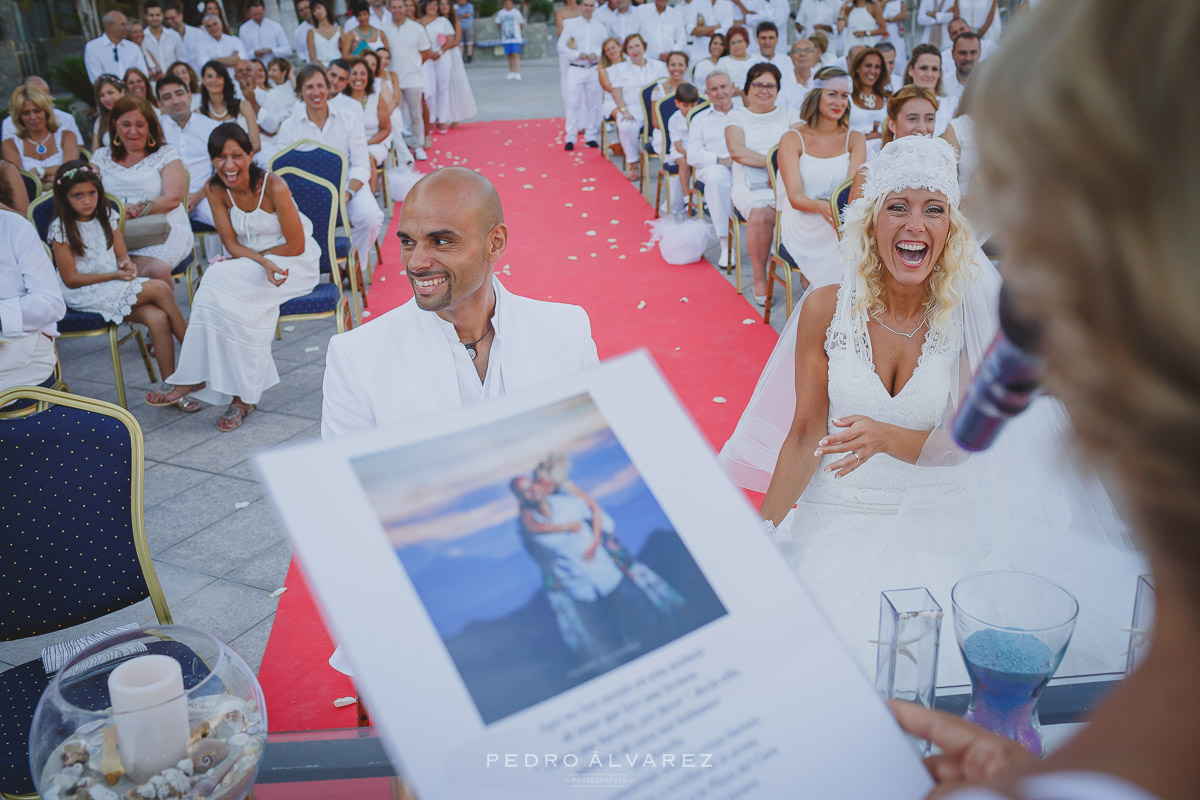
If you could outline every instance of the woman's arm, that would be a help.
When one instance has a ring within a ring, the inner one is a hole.
[[[624,101],[622,88],[618,86],[614,86],[611,91],[616,105],[616,109],[619,114],[626,119],[630,120],[634,119],[633,115],[627,109]]]
[[[317,59],[315,49],[315,29],[310,29],[307,34],[306,41],[307,39],[307,48],[309,56],[309,61],[313,62],[317,62]]]
[[[378,144],[386,141],[390,138],[392,131],[392,127],[390,117],[390,109],[382,95],[377,104],[377,112],[379,128],[378,132],[368,142],[368,144]]]
[[[161,214],[166,213],[183,203],[187,195],[187,179],[186,172],[181,161],[176,160],[164,165],[161,169],[160,174],[162,193],[143,208],[138,208],[132,214],[127,207],[127,217],[132,218],[144,216],[151,214]]]
[[[267,183],[267,192],[270,196],[285,239],[285,244],[271,248],[265,254],[272,254],[284,257],[293,257],[302,255],[305,251],[307,242],[299,212],[291,193],[285,181],[276,175],[268,173],[266,177]]]
[[[862,197],[866,176],[865,170],[860,169],[854,173],[854,178],[848,198],[848,203],[852,202]]]
[[[858,175],[866,160],[866,137],[860,132],[854,131],[850,133],[849,142],[850,163],[848,169],[847,178]]]
[[[283,283],[287,277],[287,273],[272,262],[263,254],[246,247],[240,243],[232,226],[229,211],[229,198],[226,192],[209,184],[206,189],[216,228],[225,249],[233,258],[247,258],[263,266],[271,283],[277,286]]]
[[[98,119],[94,126],[93,131],[91,149],[93,154],[102,147],[102,140],[99,125],[99,121]]]
[[[452,34],[448,40],[444,44],[442,48],[445,51],[459,45],[461,41],[461,29],[457,20],[454,25]]]
[[[940,137],[949,143],[954,149],[956,153],[961,153],[961,147],[956,135],[952,124],[949,124],[944,132]]]
[[[348,32],[343,34],[340,41],[340,50],[343,58],[351,58],[355,38],[353,32]]]
[[[75,135],[72,131],[64,131],[62,137],[62,148],[64,161],[69,161],[79,159],[79,147]]]
[[[76,267],[76,257],[67,242],[51,241],[54,257],[63,284],[69,288],[79,288],[112,280],[132,280],[136,275],[136,269],[126,256],[122,261],[118,259],[118,269],[112,272],[98,273],[80,273]],[[114,231],[114,249],[119,235],[119,231]],[[122,250],[124,245],[122,240]]]
[[[766,156],[750,149],[745,146],[745,135],[741,127],[735,124],[727,127],[725,131],[726,141],[732,160],[745,166],[765,168],[767,164]]]
[[[873,2],[869,2],[868,7],[876,21],[878,25],[877,30],[866,32],[863,36],[870,35],[887,36],[886,22],[883,16],[882,7],[877,3]]]
[[[801,307],[798,322],[796,348],[796,409],[791,427],[781,447],[774,472],[760,511],[762,517],[778,525],[795,504],[810,481],[819,463],[819,457],[814,454],[819,440],[827,434],[828,398],[828,359],[824,349],[827,330],[832,320],[837,300],[837,286],[828,286],[815,290]]]
[[[0,154],[2,154],[4,160],[14,165],[19,169],[23,168],[21,162],[19,151],[17,147],[17,139],[13,138],[2,141],[4,142],[0,146]]]
[[[981,37],[987,32],[993,23],[997,12],[997,0],[992,0],[987,19],[984,24],[980,27],[977,33]],[[981,45],[981,52],[982,50],[982,43]]]
[[[789,203],[796,210],[808,213],[821,213],[821,205],[828,211],[828,203],[823,203],[807,196],[804,192],[803,181],[799,169],[799,159],[802,153],[802,141],[798,130],[792,128],[796,135],[784,134],[778,147],[779,176],[783,183]]]
[[[885,21],[890,22],[900,23],[906,20],[907,16],[907,2],[901,2],[899,8],[899,13]]]
[[[248,101],[243,100],[240,111],[246,122],[246,130],[252,146],[253,152],[257,153],[261,148],[260,132],[257,122],[257,115]]]
[[[613,96],[615,101],[617,97],[611,84],[608,78],[607,67],[601,65],[598,70],[598,77],[602,90]]]

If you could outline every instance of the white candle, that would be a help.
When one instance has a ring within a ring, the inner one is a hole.
[[[175,659],[164,655],[145,655],[125,661],[110,673],[108,684],[121,761],[126,771],[141,782],[185,758],[189,731],[187,699],[184,693],[181,667]]]

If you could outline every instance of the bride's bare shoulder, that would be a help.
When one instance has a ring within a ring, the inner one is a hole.
[[[800,311],[801,317],[799,321],[800,326],[819,325],[822,333],[832,320],[836,308],[838,291],[839,286],[835,284],[814,289],[810,295],[806,298]]]

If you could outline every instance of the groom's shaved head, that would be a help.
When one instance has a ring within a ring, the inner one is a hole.
[[[444,167],[433,172],[416,183],[405,198],[404,207],[414,203],[447,203],[468,213],[484,233],[504,222],[502,206],[497,190],[490,180],[475,171],[461,167]]]

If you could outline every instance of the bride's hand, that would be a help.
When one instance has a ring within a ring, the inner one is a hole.
[[[937,784],[943,786],[969,782],[973,783],[1005,779],[1031,767],[1036,761],[1029,751],[1016,742],[989,732],[960,718],[924,708],[916,704],[891,700],[889,705],[901,728],[917,738],[928,740],[942,752],[925,759],[925,766]]]
[[[846,430],[828,436],[820,440],[814,455],[819,458],[832,453],[849,453],[846,457],[832,463],[823,469],[827,472],[833,472],[835,478],[841,478],[858,468],[874,455],[888,451],[888,434],[891,426],[862,415],[851,415],[838,419],[832,420],[833,424]]]

